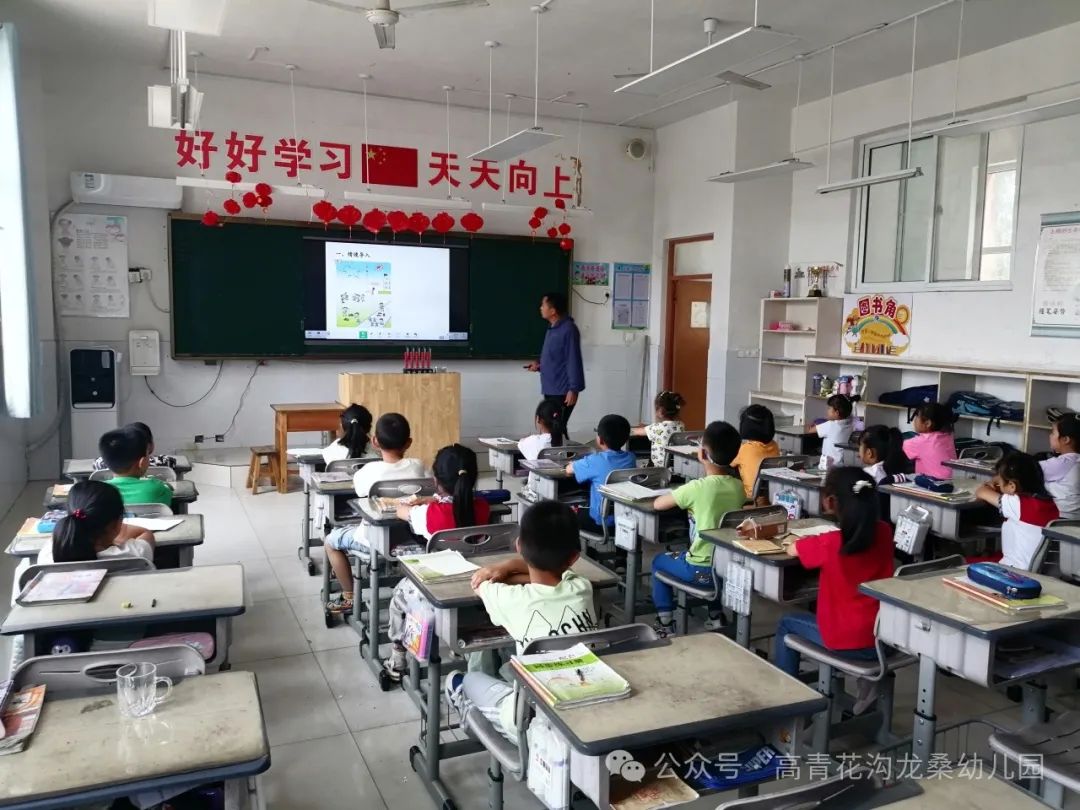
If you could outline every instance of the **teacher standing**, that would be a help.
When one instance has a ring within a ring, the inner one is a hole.
[[[567,300],[563,294],[552,292],[544,295],[539,308],[540,314],[549,324],[545,337],[539,362],[535,361],[526,366],[527,370],[540,373],[543,398],[563,404],[562,417],[563,430],[565,435],[570,416],[585,385],[579,332],[573,319],[567,313]]]

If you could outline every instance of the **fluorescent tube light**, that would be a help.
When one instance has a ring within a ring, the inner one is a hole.
[[[502,140],[488,146],[468,156],[469,160],[483,160],[499,162],[518,157],[553,142],[562,137],[557,134],[544,131],[541,127],[532,127],[520,131]]]
[[[922,171],[920,167],[916,167],[879,174],[852,178],[847,180],[839,181],[817,187],[817,194],[824,194],[855,189],[883,183],[900,181],[922,176]]]
[[[678,89],[701,79],[719,74],[736,66],[746,67],[745,63],[790,45],[797,40],[797,36],[780,32],[765,26],[750,26],[727,37],[616,88],[615,93],[628,92],[652,95],[658,95]]]
[[[708,182],[731,183],[754,180],[762,178],[787,174],[800,170],[812,167],[813,163],[802,161],[793,157],[757,167],[738,171],[731,171],[723,172],[715,176],[707,178]]]
[[[768,89],[772,86],[767,83],[730,70],[726,70],[718,74],[715,78],[727,83],[745,87],[755,90],[763,90]]]
[[[255,191],[256,182],[242,182],[234,184],[224,180],[216,180],[199,177],[177,176],[176,181],[178,186],[185,187],[229,191]],[[324,189],[309,185],[272,185],[273,193],[285,196],[296,196],[321,199],[326,197],[327,193]]]
[[[361,202],[403,206],[407,207],[439,209],[446,210],[463,210],[473,208],[473,204],[468,200],[456,197],[440,198],[386,194],[366,192],[345,191],[343,195],[346,199]]]
[[[481,209],[487,213],[532,213],[539,205],[529,204],[531,205],[508,203],[494,203],[484,202]],[[592,209],[585,207],[568,207],[561,212],[558,208],[553,210],[552,214],[557,215],[562,212],[569,218],[584,216],[592,216],[594,213]]]
[[[981,132],[1001,126],[1012,126],[1032,123],[1080,114],[1080,98],[1073,98],[1036,107],[998,114],[982,118],[958,120],[950,124],[946,124],[927,131],[926,135],[961,136]]]

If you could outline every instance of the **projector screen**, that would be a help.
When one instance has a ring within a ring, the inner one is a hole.
[[[305,243],[304,294],[304,339],[309,342],[339,342],[463,343],[469,340],[468,285],[468,247],[403,245],[369,242],[344,242],[310,239]]]

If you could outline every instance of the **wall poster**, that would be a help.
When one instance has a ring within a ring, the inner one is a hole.
[[[127,217],[96,214],[63,214],[56,221],[52,238],[54,286],[60,316],[127,318],[130,312],[128,276]]]
[[[913,295],[909,294],[881,294],[848,295],[844,297],[844,319],[841,329],[841,355],[857,355],[901,356],[910,349]]]

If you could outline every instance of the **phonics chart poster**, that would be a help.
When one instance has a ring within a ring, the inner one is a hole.
[[[54,282],[59,312],[63,316],[126,318],[130,315],[128,276],[127,217],[93,214],[63,214],[56,221],[52,238]]]

